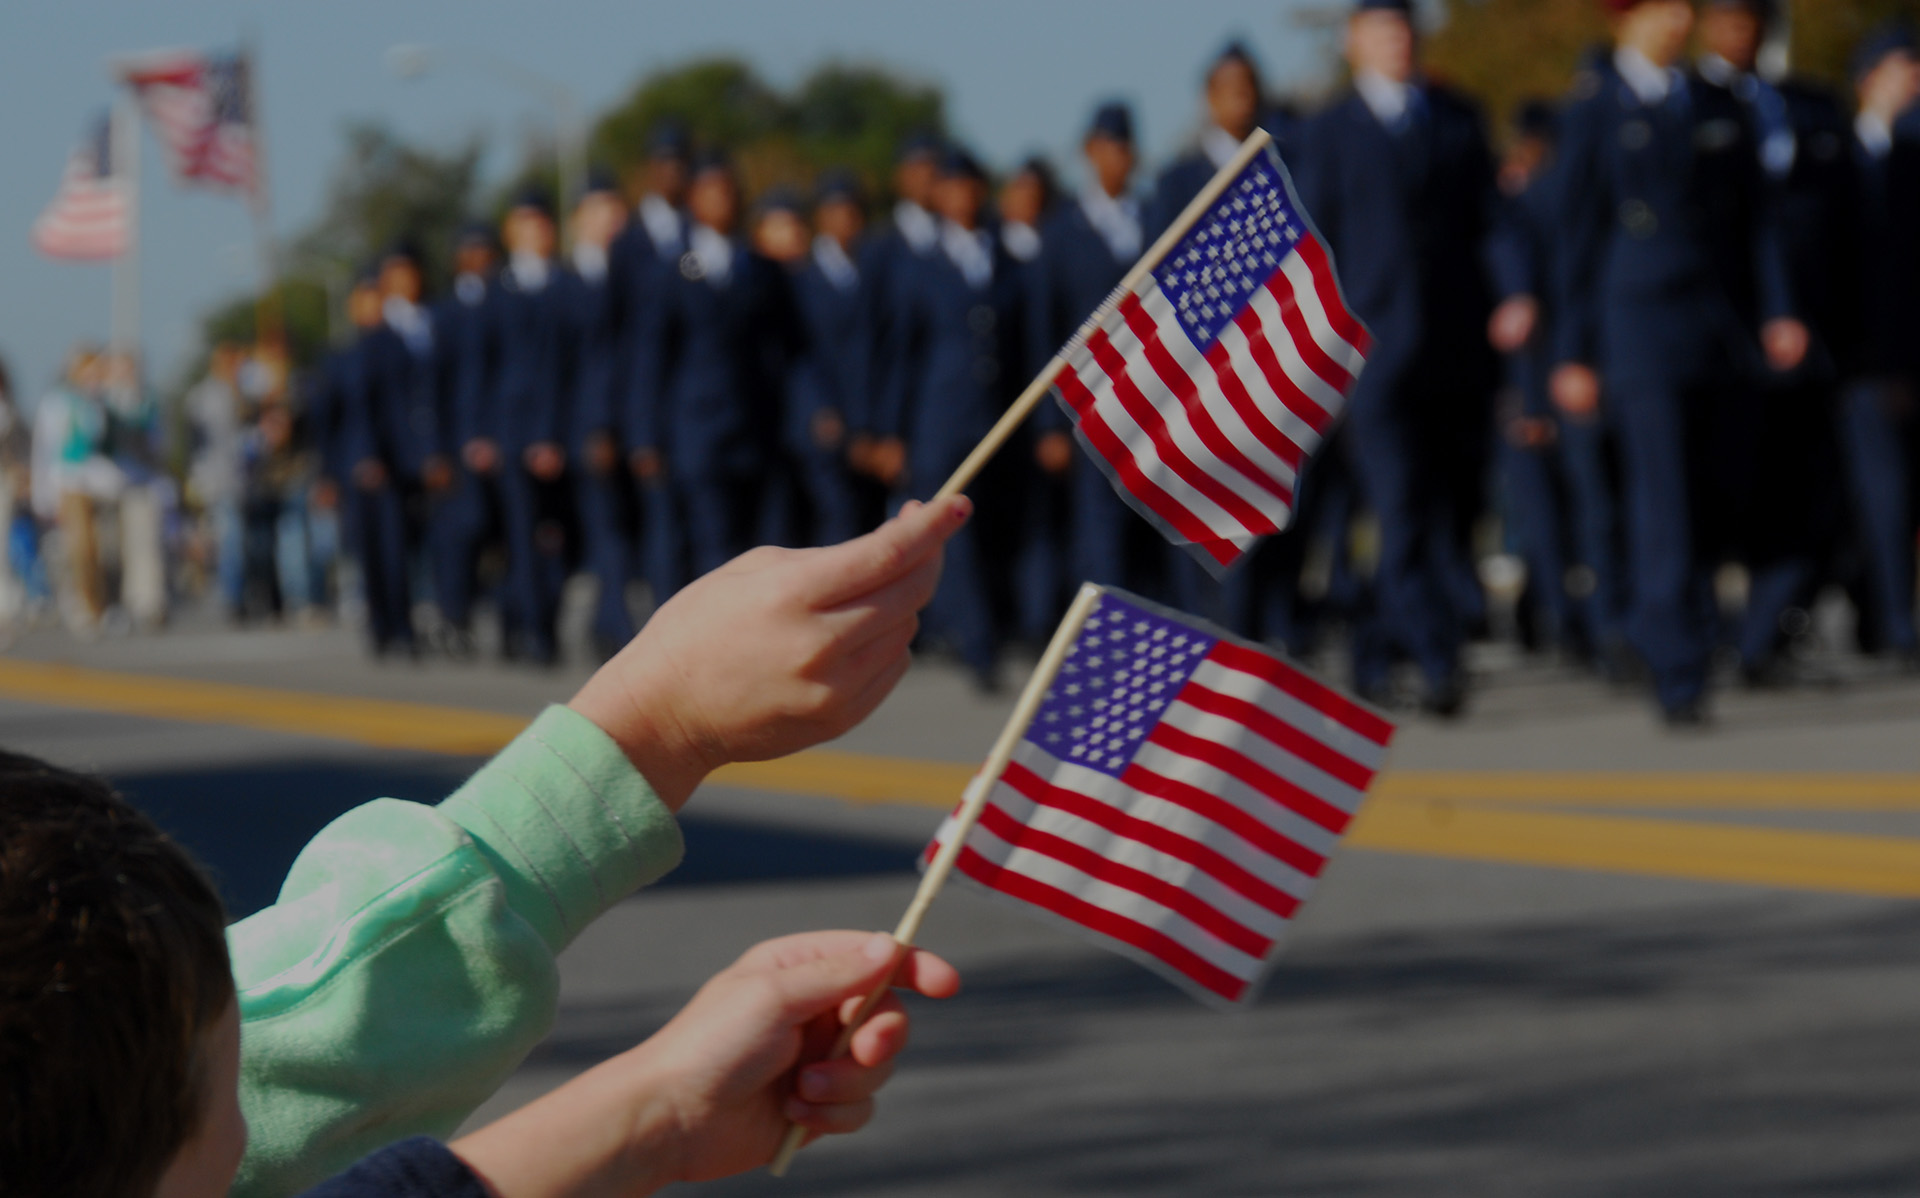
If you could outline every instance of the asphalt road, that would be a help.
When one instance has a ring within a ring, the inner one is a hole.
[[[1915,1195],[1920,1184],[1920,683],[1853,670],[1814,690],[1726,699],[1714,734],[1676,739],[1654,729],[1641,706],[1560,672],[1488,656],[1476,711],[1461,725],[1407,724],[1377,799],[1305,913],[1263,1000],[1241,1015],[1206,1010],[1152,975],[969,891],[943,895],[922,939],[962,967],[964,994],[916,1008],[916,1038],[872,1128],[807,1150],[785,1183],[757,1174],[705,1188],[715,1195]],[[448,792],[481,758],[399,731],[374,743],[347,718],[364,698],[461,710],[483,731],[567,695],[578,674],[524,675],[489,666],[374,667],[360,660],[346,635],[186,631],[80,647],[51,634],[30,636],[0,660],[0,745],[104,771],[212,864],[236,913],[267,903],[298,845],[338,812],[380,794],[430,801]],[[929,665],[802,783],[768,771],[709,785],[689,808],[687,865],[593,926],[562,960],[563,1005],[555,1031],[477,1119],[509,1109],[651,1032],[708,975],[758,939],[817,926],[891,927],[912,890],[911,860],[937,821],[941,778],[980,758],[1006,708]],[[155,677],[196,687],[192,712],[153,699]],[[239,685],[299,694],[282,715],[266,716]]]

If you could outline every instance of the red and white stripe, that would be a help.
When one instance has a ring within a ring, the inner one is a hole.
[[[990,796],[956,863],[962,877],[1040,908],[1157,969],[1211,1001],[1247,1002],[1276,955],[1287,924],[1308,895],[1384,760],[1393,725],[1270,654],[1228,640],[1208,652],[1119,779],[1050,755],[1031,741],[1023,741]],[[949,818],[929,854],[953,834]]]
[[[1231,565],[1260,538],[1288,526],[1301,463],[1321,444],[1372,347],[1368,333],[1341,300],[1330,260],[1310,233],[1303,236],[1215,344],[1203,353],[1182,328],[1171,303],[1151,273],[1102,313],[1089,335],[1073,348],[1058,385],[1084,440],[1130,500],[1172,539],[1192,546],[1221,570]]]
[[[54,199],[32,226],[31,236],[35,248],[49,257],[74,260],[99,260],[116,258],[127,250],[130,238],[129,206],[122,185],[111,176],[102,177],[95,169],[96,154],[84,146],[71,155],[59,189]]]
[[[251,130],[244,124],[219,120],[208,76],[207,58],[194,51],[158,51],[121,62],[118,70],[123,81],[132,89],[167,154],[174,177],[250,191],[254,184],[254,157]]]

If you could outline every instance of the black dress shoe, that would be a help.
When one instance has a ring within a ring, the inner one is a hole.
[[[1445,719],[1457,718],[1464,710],[1466,699],[1466,687],[1457,675],[1429,686],[1422,698],[1422,707],[1428,714]]]
[[[1696,699],[1670,706],[1663,706],[1661,714],[1663,723],[1668,729],[1678,731],[1701,731],[1709,726],[1710,721],[1704,700]]]

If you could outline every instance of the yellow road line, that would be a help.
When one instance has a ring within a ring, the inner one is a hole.
[[[109,672],[59,664],[0,660],[0,694],[37,703],[163,719],[255,728],[344,740],[379,747],[464,755],[490,755],[511,740],[528,722],[522,717],[474,710],[137,674]]]
[[[1912,898],[1920,898],[1920,839],[1874,837],[1795,830],[1557,813],[1542,813],[1389,801],[1365,806],[1347,838],[1352,847],[1474,860]]]
[[[1530,805],[1680,808],[1920,811],[1920,777],[1896,775],[1767,775],[1744,773],[1508,773],[1415,771],[1384,774],[1348,839],[1357,848],[1489,861],[1920,898],[1920,840],[1531,810]],[[519,716],[460,708],[312,693],[0,659],[0,695],[48,705],[319,736],[373,746],[462,755],[489,755],[526,724]],[[712,776],[715,784],[767,791],[950,808],[974,770],[966,765],[816,750],[777,761],[729,766]]]
[[[1641,773],[1637,772],[1394,772],[1380,776],[1373,789],[1376,797],[1487,803],[1682,809],[1920,811],[1920,776],[1893,774],[1847,774],[1706,772]]]

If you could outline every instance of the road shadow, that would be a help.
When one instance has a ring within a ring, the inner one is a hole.
[[[210,868],[234,919],[242,918],[271,903],[297,854],[329,821],[379,796],[434,803],[459,788],[481,760],[418,755],[401,759],[369,762],[326,759],[266,762],[210,769],[123,773],[112,778],[117,787]],[[912,871],[921,842],[823,832],[790,826],[705,817],[695,813],[680,819],[688,851],[682,865],[658,885],[666,887],[847,878]]]
[[[1261,1002],[1240,1015],[1210,1012],[1132,964],[1073,948],[967,972],[964,994],[946,1004],[917,1003],[915,1037],[878,1124],[865,1134],[809,1153],[786,1184],[751,1175],[708,1187],[710,1195],[1326,1195],[1330,1196],[1905,1195],[1920,1193],[1920,1145],[1911,1134],[1920,1104],[1920,905],[1855,903],[1813,910],[1767,896],[1624,925],[1618,919],[1355,937],[1303,946],[1282,964]],[[555,1031],[528,1062],[549,1075],[587,1068],[657,1029],[679,997],[660,993],[624,1002],[564,1002]]]

